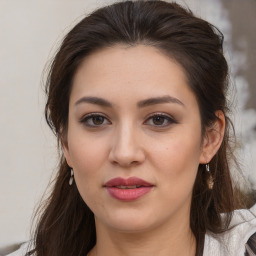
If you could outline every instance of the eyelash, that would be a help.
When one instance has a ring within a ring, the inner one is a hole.
[[[89,124],[89,120],[91,120],[93,123],[92,119],[97,117],[104,118],[104,123],[107,119],[108,123],[108,124],[112,124],[111,123],[108,119],[107,117],[100,113],[91,113],[93,114],[89,114],[83,117],[83,118],[79,121],[83,124],[88,127],[93,128],[97,128],[107,124],[98,124],[100,125],[94,124]]]
[[[160,128],[164,128],[169,126],[172,124],[176,124],[177,122],[174,118],[169,115],[162,113],[154,113],[149,116],[143,124],[148,125],[154,126]],[[106,125],[111,124],[111,123],[108,118],[104,115],[100,113],[94,113],[84,116],[80,121],[81,123],[88,127],[93,128],[98,128]],[[149,120],[154,120],[152,119],[157,117],[164,118],[164,120],[165,124],[159,124],[159,125],[152,123],[154,124],[148,124]],[[89,123],[90,121],[93,122],[93,118],[95,118],[98,117],[103,118],[103,123],[98,125],[94,123]],[[107,121],[107,123],[104,122]]]
[[[173,124],[176,124],[177,122],[174,118],[169,115],[162,113],[155,113],[153,114],[152,114],[148,117],[144,123],[144,124],[148,122],[149,120],[153,120],[152,119],[157,117],[164,118],[164,120],[165,124],[155,125],[157,124],[148,124],[159,128],[164,128],[169,126]]]

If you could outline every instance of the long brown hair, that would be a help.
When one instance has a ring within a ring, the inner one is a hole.
[[[46,85],[47,102],[45,109],[45,116],[48,124],[55,134],[59,142],[65,137],[68,125],[69,99],[73,79],[76,71],[85,57],[99,49],[121,43],[133,46],[141,44],[155,47],[177,61],[184,69],[190,86],[196,97],[200,110],[203,137],[206,128],[215,122],[218,117],[214,114],[220,109],[226,117],[226,125],[224,137],[221,147],[210,163],[210,173],[206,171],[205,165],[200,165],[194,186],[191,208],[190,224],[197,242],[197,256],[203,255],[204,237],[207,230],[216,233],[224,231],[228,227],[235,204],[234,191],[230,175],[230,159],[232,155],[230,148],[230,129],[232,125],[228,117],[228,110],[226,95],[228,88],[228,66],[222,52],[223,36],[217,28],[205,21],[194,16],[190,10],[186,9],[175,3],[169,3],[162,1],[123,1],[99,9],[86,17],[71,30],[64,39],[52,63]],[[59,169],[51,194],[42,207],[40,216],[34,237],[34,248],[29,254],[34,253],[38,256],[49,256],[86,255],[96,243],[96,234],[93,214],[81,197],[75,184],[69,187],[70,168],[62,155],[60,158]],[[209,188],[209,181],[211,177],[215,183],[212,189]],[[225,219],[220,218],[223,212],[227,213]]]

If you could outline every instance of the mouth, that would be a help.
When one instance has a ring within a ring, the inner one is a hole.
[[[131,177],[127,179],[121,178],[122,177],[118,177],[108,181],[104,186],[108,192],[110,196],[116,199],[123,201],[131,201],[136,200],[140,198],[149,192],[150,192],[154,185],[142,179],[135,177]]]
[[[118,177],[113,179],[112,179],[105,183],[104,187],[118,187],[121,189],[133,189],[139,187],[149,187],[154,185],[140,178],[136,177],[129,177],[128,179],[120,178],[122,177]]]
[[[143,186],[138,185],[126,186],[121,185],[119,186],[115,186],[116,188],[123,189],[133,189],[138,188]]]

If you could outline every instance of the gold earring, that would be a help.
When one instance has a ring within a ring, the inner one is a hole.
[[[210,163],[206,164],[206,170],[209,174],[210,175],[207,181],[208,187],[211,191],[212,190],[214,185],[214,181],[212,176],[210,172],[210,169],[209,164]]]

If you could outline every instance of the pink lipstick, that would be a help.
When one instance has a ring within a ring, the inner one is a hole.
[[[123,201],[132,201],[137,199],[148,193],[154,186],[151,184],[139,178],[135,177],[131,177],[127,179],[121,178],[122,177],[118,177],[108,181],[104,186],[107,190],[110,195],[114,198]]]

